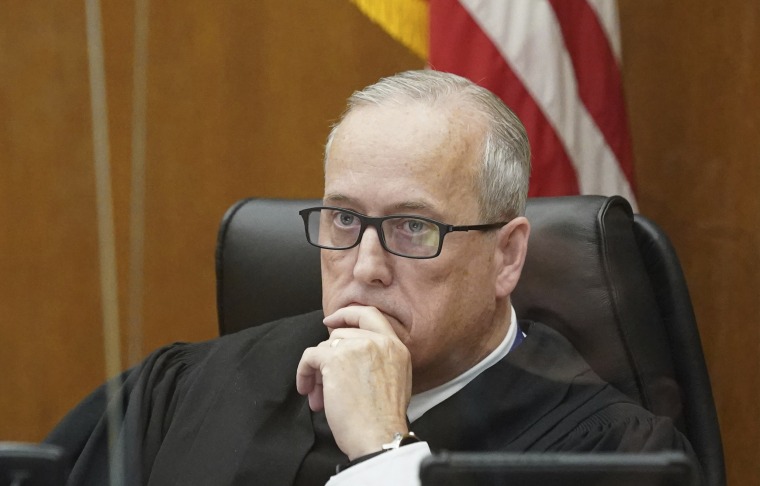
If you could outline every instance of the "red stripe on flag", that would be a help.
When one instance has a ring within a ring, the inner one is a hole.
[[[594,11],[585,0],[550,0],[562,32],[566,48],[570,55],[575,73],[580,97],[616,158],[632,189],[635,191],[632,150],[622,88],[622,81],[619,69],[608,38]]]
[[[493,43],[484,33],[457,0],[430,0],[430,44],[429,63],[431,68],[460,75],[469,79],[490,90],[512,108],[524,124],[531,144],[532,156],[532,168],[529,197],[579,194],[579,188],[576,174],[565,148],[540,108]]]

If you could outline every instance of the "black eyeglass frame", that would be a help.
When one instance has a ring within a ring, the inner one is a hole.
[[[398,214],[380,217],[370,217],[349,209],[327,206],[300,209],[299,214],[303,219],[307,241],[313,246],[323,249],[334,250],[348,250],[359,245],[367,227],[371,226],[375,228],[382,246],[385,251],[397,256],[413,259],[430,259],[439,256],[441,252],[445,235],[452,232],[481,231],[490,231],[507,225],[510,221],[473,225],[451,225],[418,215]],[[398,253],[389,249],[386,244],[382,223],[388,219],[407,218],[425,221],[436,225],[439,230],[439,238],[437,251],[432,256],[411,256]],[[309,214],[320,211],[324,209],[338,211],[350,214],[358,218],[361,225],[356,242],[350,246],[340,247],[327,247],[312,241],[309,231]]]

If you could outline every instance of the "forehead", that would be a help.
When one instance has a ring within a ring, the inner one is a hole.
[[[382,106],[369,105],[356,108],[346,116],[336,131],[329,149],[325,171],[325,200],[344,198],[375,202],[383,200],[390,204],[434,206],[475,196],[475,179],[480,166],[484,128],[484,124],[472,111],[451,103],[432,106],[417,102],[405,104]]]

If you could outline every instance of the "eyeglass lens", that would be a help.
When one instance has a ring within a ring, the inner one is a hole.
[[[436,224],[422,219],[407,217],[394,217],[383,220],[381,224],[381,240],[387,250],[404,256],[417,257],[427,257],[435,255],[439,249],[440,229]],[[348,212],[331,209],[322,209],[311,212],[308,219],[309,237],[311,241],[324,248],[337,249],[345,249],[354,246],[361,237],[362,222],[358,216]]]

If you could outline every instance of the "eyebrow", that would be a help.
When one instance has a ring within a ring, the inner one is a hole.
[[[437,213],[430,204],[419,200],[411,200],[409,201],[404,201],[394,205],[390,208],[393,213],[401,211],[429,211],[435,213]],[[324,203],[341,204],[349,205],[354,207],[361,206],[355,199],[341,193],[329,193],[324,195],[323,200]]]
[[[328,202],[328,201],[336,203],[351,203],[353,200],[349,197],[340,193],[326,193],[323,197],[323,202]]]

